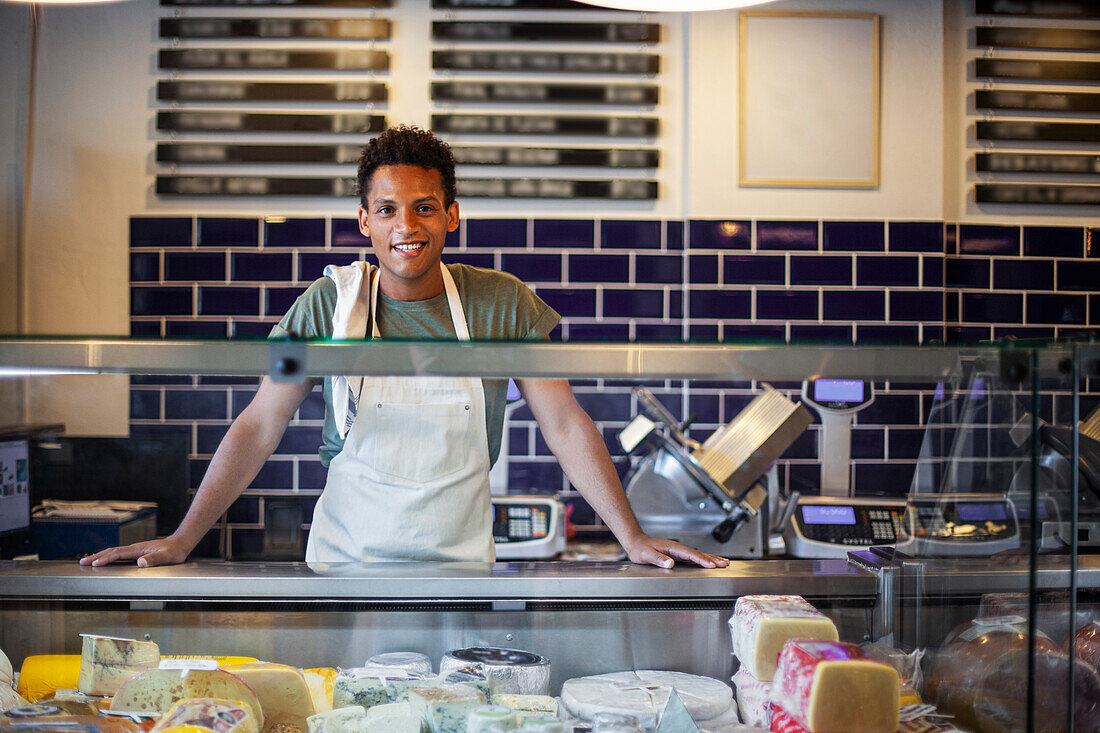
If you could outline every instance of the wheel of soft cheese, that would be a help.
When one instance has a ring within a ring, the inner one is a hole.
[[[668,700],[670,688],[675,690],[693,719],[697,721],[709,720],[720,716],[730,707],[733,697],[731,688],[723,682],[710,678],[671,671],[639,670],[605,674],[567,680],[562,687],[561,700],[567,710],[575,716],[590,721],[597,713],[604,712],[635,716],[643,727],[651,730],[656,727],[658,717]]]
[[[416,652],[391,652],[372,656],[366,662],[364,666],[378,666],[396,668],[428,675],[433,675],[432,665],[428,655]]]
[[[456,670],[471,667],[498,681],[495,692],[529,695],[548,695],[550,679],[550,659],[526,651],[488,647],[475,647],[450,651],[444,656],[440,665],[440,675],[444,676]]]

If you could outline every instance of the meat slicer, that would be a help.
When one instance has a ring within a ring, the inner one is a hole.
[[[627,497],[641,527],[648,535],[670,538],[709,553],[730,558],[758,558],[767,554],[769,523],[767,502],[768,490],[758,481],[776,459],[813,420],[807,410],[768,386],[731,421],[700,444],[683,433],[687,425],[680,424],[648,389],[641,387],[634,389],[641,411],[617,436],[625,451],[632,456],[632,465],[624,481]]]

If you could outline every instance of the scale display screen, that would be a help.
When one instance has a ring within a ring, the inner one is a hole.
[[[814,382],[814,400],[821,402],[847,402],[858,403],[864,401],[864,382],[860,380],[834,379],[819,379]]]
[[[856,525],[856,520],[855,510],[853,506],[835,506],[805,505],[801,507],[803,521],[808,524]]]
[[[957,514],[959,519],[969,521],[1006,520],[1008,516],[1005,505],[1001,503],[979,504],[962,503],[957,506]]]

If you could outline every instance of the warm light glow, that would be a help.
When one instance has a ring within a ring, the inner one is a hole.
[[[733,9],[764,4],[774,0],[578,0],[586,4],[614,9],[644,12],[684,12]]]

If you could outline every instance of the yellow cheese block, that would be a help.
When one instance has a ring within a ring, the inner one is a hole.
[[[302,670],[311,694],[314,707],[316,713],[328,712],[333,709],[333,696],[335,680],[337,675],[336,668],[312,668]]]
[[[24,659],[20,672],[17,690],[22,697],[33,703],[53,695],[57,689],[75,689],[78,682],[81,663],[81,655],[31,655]]]
[[[264,717],[262,730],[266,731],[276,724],[288,724],[303,730],[307,728],[306,719],[316,713],[311,692],[302,670],[286,665],[258,661],[245,664],[228,666],[223,669],[244,680],[256,693],[260,701]]]
[[[147,669],[156,667],[160,661],[159,647],[150,641],[84,634],[77,690],[83,693],[93,695],[113,695],[127,679]]]

